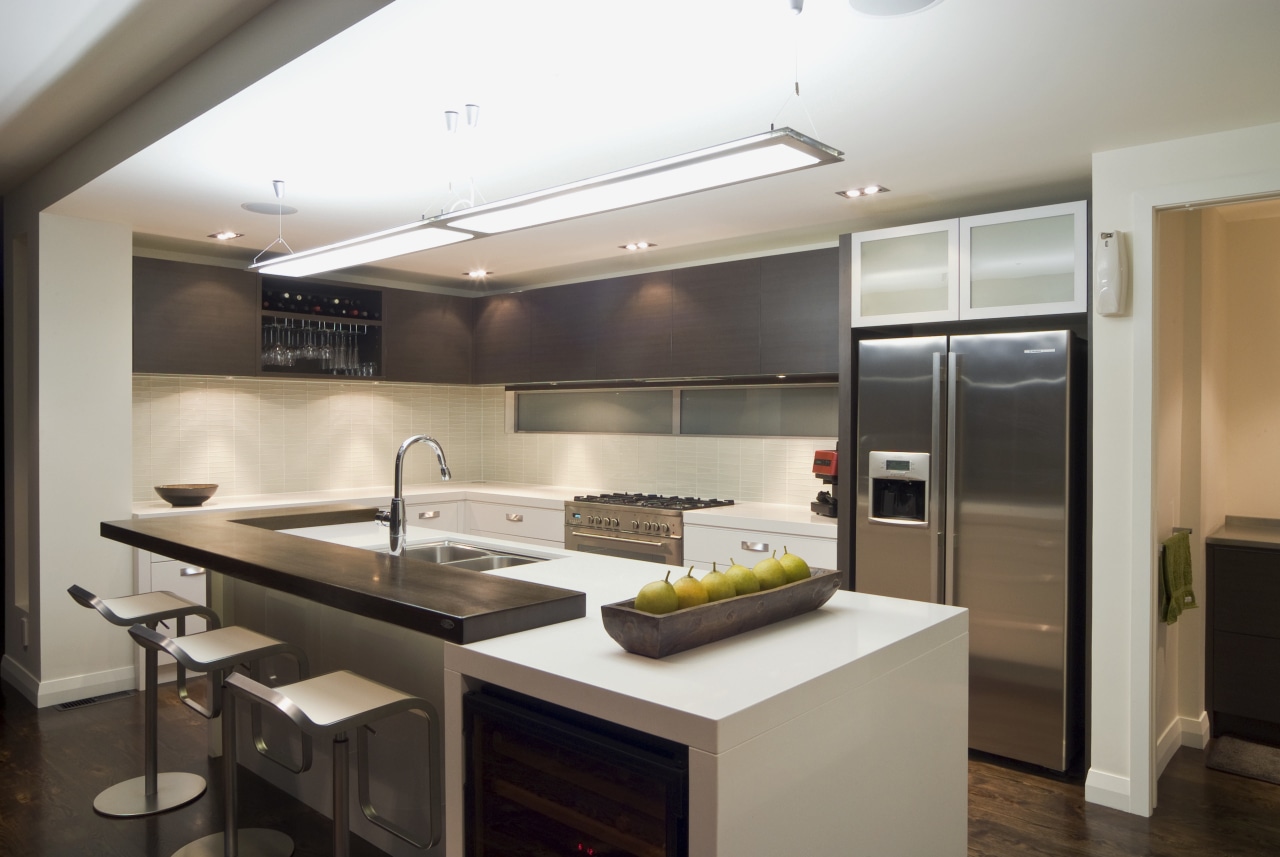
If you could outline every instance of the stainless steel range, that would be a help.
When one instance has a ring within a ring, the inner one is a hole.
[[[732,500],[705,499],[632,493],[607,494],[578,496],[565,504],[565,545],[567,549],[678,566],[683,563],[683,510],[732,505]]]

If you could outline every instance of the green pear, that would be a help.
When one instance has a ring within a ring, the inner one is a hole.
[[[788,583],[810,578],[812,573],[805,559],[790,553],[788,548],[784,545],[784,554],[777,560],[782,566]]]
[[[787,577],[782,565],[776,558],[776,549],[770,557],[762,560],[753,567],[752,571],[758,579],[762,590],[769,590],[783,585],[788,582]]]
[[[690,566],[687,574],[672,584],[677,596],[679,609],[700,605],[708,603],[709,597],[706,589],[702,582],[692,576],[694,566]]]
[[[642,587],[635,600],[635,609],[645,612],[659,615],[673,612],[679,608],[679,600],[674,586],[669,582],[670,570],[668,569],[666,577],[662,580],[652,582]]]
[[[737,595],[749,594],[759,592],[761,587],[759,580],[750,568],[738,564],[731,558],[731,567],[726,570],[725,574],[733,584]]]
[[[707,593],[710,603],[735,596],[737,592],[732,580],[724,573],[718,571],[714,562],[711,571],[704,575],[701,581]]]

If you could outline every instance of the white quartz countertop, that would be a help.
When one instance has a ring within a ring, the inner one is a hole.
[[[585,592],[586,617],[462,646],[445,645],[445,668],[717,754],[734,747],[967,633],[967,611],[960,608],[840,591],[819,610],[659,660],[627,653],[605,632],[599,606],[632,598],[641,586],[666,574],[663,565],[525,545],[410,526],[409,544],[449,539],[546,557],[545,561],[487,573]],[[280,531],[353,547],[381,548],[387,543],[387,530],[371,522]]]
[[[769,532],[792,535],[836,539],[838,520],[813,514],[807,505],[743,502],[732,505],[699,510],[690,510],[683,513],[684,526],[707,526]]]
[[[384,507],[390,504],[392,485],[365,488],[221,497],[216,494],[201,507],[172,507],[162,500],[135,502],[132,509],[134,517],[150,517],[160,515],[195,514],[207,511],[245,511],[337,503],[362,503]],[[562,508],[564,501],[577,495],[599,490],[572,487],[492,482],[460,482],[453,481],[404,485],[405,504],[467,500],[518,503],[524,505],[557,509]]]
[[[626,652],[605,632],[599,606],[632,598],[642,585],[665,574],[665,566],[574,553],[562,560],[504,570],[498,574],[583,591],[587,597],[586,617],[465,646],[445,646],[445,668],[713,753],[721,753],[883,675],[911,659],[968,632],[967,611],[960,608],[839,591],[819,610],[658,660]]]
[[[135,502],[132,507],[133,516],[139,518],[208,512],[248,511],[338,503],[354,503],[389,507],[392,485],[361,488],[257,495],[223,496],[216,494],[200,507],[172,507],[162,499]],[[686,525],[728,527],[824,538],[836,538],[836,519],[813,515],[807,505],[742,502],[729,506],[683,512]],[[411,483],[404,488],[406,504],[464,500],[501,503],[505,502],[558,510],[575,496],[602,492],[598,488],[494,482],[452,482]]]

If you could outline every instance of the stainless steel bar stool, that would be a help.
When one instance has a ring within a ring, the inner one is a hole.
[[[349,759],[348,730],[357,730],[357,762],[358,796],[362,811],[371,822],[418,849],[429,849],[440,841],[440,818],[428,805],[426,811],[429,834],[425,840],[417,838],[408,829],[381,817],[370,801],[367,734],[371,723],[399,713],[411,711],[423,716],[427,723],[429,748],[438,746],[439,717],[433,705],[427,700],[411,696],[348,671],[340,671],[272,689],[242,674],[228,675],[225,687],[234,694],[254,702],[272,706],[288,717],[306,733],[319,738],[332,736],[333,745],[333,857],[349,857]],[[440,784],[439,765],[427,758],[428,786],[433,800],[439,793]],[[235,764],[228,762],[228,782]],[[223,751],[229,759],[233,752]]]
[[[158,707],[157,684],[157,652],[147,649],[144,661],[145,688],[144,695],[144,775],[114,785],[100,793],[94,800],[94,810],[103,815],[113,817],[133,817],[150,815],[183,806],[199,797],[207,788],[204,778],[196,774],[181,772],[158,772],[157,747],[157,719]],[[67,591],[77,603],[97,611],[113,624],[127,628],[138,623],[153,630],[158,623],[176,620],[178,635],[185,633],[185,619],[189,616],[203,616],[211,629],[219,627],[220,621],[214,611],[169,592],[159,591],[103,599],[75,584]]]
[[[222,716],[222,731],[224,766],[225,830],[191,842],[175,853],[175,857],[288,857],[293,851],[292,839],[282,832],[260,828],[239,830],[236,820],[234,705],[225,705],[224,680],[238,666],[246,666],[255,678],[260,677],[263,659],[277,655],[287,655],[295,660],[300,679],[309,678],[309,667],[305,653],[296,646],[240,626],[232,626],[176,638],[169,637],[139,623],[130,628],[130,635],[151,655],[163,650],[179,664],[179,694],[183,702],[207,718]],[[297,765],[271,750],[263,736],[260,705],[255,705],[253,712],[253,736],[255,747],[260,754],[297,774],[311,767],[312,743],[309,734],[302,732],[301,759]],[[209,706],[201,705],[189,697],[185,683],[185,669],[210,675]]]

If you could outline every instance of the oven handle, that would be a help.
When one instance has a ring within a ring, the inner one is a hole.
[[[633,544],[656,546],[662,547],[667,543],[636,539],[624,538],[594,533],[583,533],[575,531],[571,531],[571,535],[584,538],[603,539]]]

